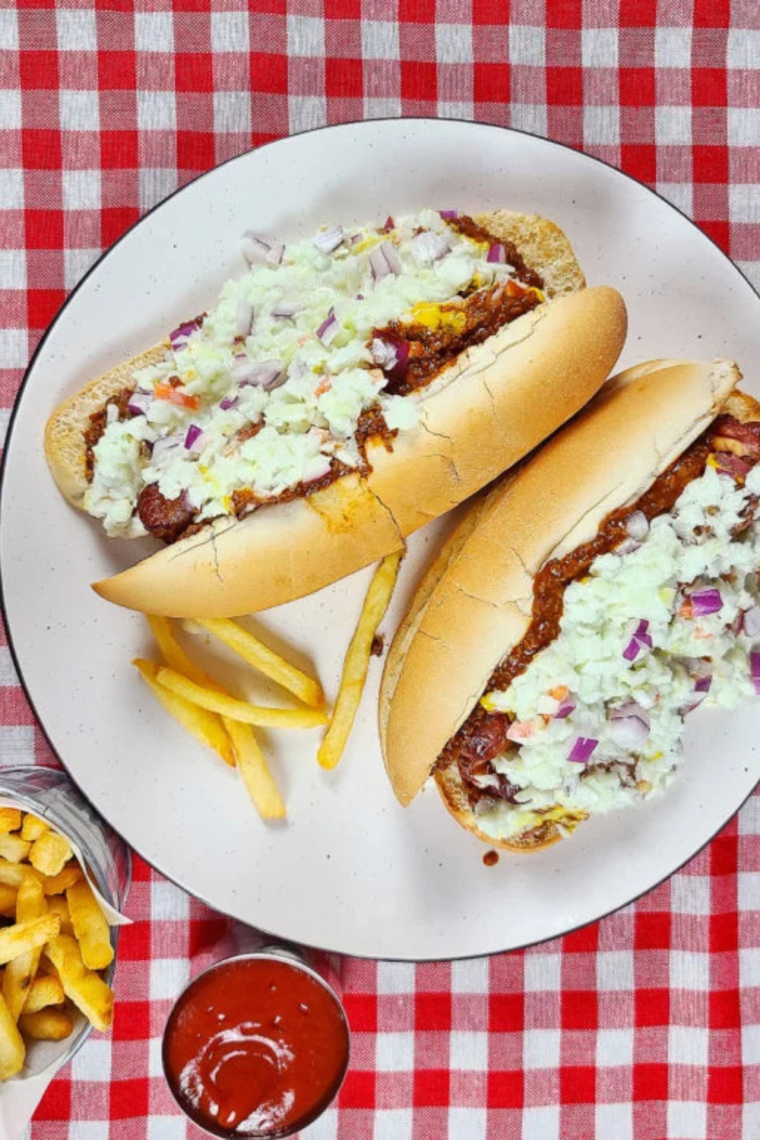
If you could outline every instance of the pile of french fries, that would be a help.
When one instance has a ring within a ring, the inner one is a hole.
[[[245,662],[296,697],[304,707],[287,709],[258,706],[235,697],[191,659],[179,642],[172,619],[150,615],[148,621],[163,661],[159,664],[138,657],[133,662],[161,705],[197,739],[214,750],[226,764],[239,769],[249,795],[263,820],[284,819],[287,809],[253,730],[255,726],[270,728],[308,728],[328,724],[323,691],[319,681],[301,671],[232,619],[204,619],[194,623],[236,653]],[[322,768],[333,769],[341,758],[363,694],[373,641],[393,592],[402,555],[393,554],[380,563],[371,582],[358,625],[346,656],[338,697],[330,725],[317,755]]]
[[[61,1041],[73,1032],[72,1008],[77,1007],[97,1030],[107,1031],[113,1020],[113,993],[99,973],[109,966],[114,956],[108,924],[67,840],[39,818],[14,807],[0,807],[0,964],[2,976],[0,987],[0,1081],[16,1076],[24,1066],[28,1040]]]

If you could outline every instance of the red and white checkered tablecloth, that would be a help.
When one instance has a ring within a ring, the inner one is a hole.
[[[686,211],[760,284],[760,4],[753,0],[416,0],[197,0],[0,0],[0,420],[3,430],[28,357],[66,295],[97,256],[149,207],[196,174],[253,145],[325,123],[382,116],[441,115],[515,126],[588,150],[643,180]],[[342,960],[342,987],[354,1034],[353,1066],[336,1106],[308,1134],[312,1140],[753,1140],[760,1138],[760,798],[755,795],[717,839],[671,880],[625,911],[551,944],[487,960],[420,966]],[[160,1035],[172,998],[227,923],[137,860],[128,912],[137,922],[121,934],[114,1033],[93,1038],[49,1089],[30,1131],[31,1140],[181,1140],[201,1135],[178,1114],[160,1074]],[[17,684],[7,647],[0,649],[0,763],[55,762]]]

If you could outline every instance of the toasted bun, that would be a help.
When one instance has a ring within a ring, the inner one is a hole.
[[[587,409],[522,468],[502,482],[462,522],[424,578],[409,611],[398,630],[387,657],[380,697],[380,731],[387,771],[397,797],[404,806],[419,792],[443,747],[462,724],[481,695],[496,664],[523,637],[531,620],[533,579],[547,559],[563,556],[594,536],[608,513],[639,498],[657,476],[693,442],[723,407],[742,419],[757,417],[759,408],[749,396],[731,393],[741,374],[729,360],[706,363],[667,360],[656,367],[638,366],[612,379]],[[450,769],[436,778],[450,811],[472,831],[478,826],[459,785],[458,771]],[[540,845],[560,837],[555,827],[544,827]]]
[[[95,584],[96,591],[112,602],[143,611],[182,617],[227,616],[269,608],[318,589],[402,547],[405,536],[474,493],[533,448],[588,401],[614,365],[625,337],[626,315],[621,297],[609,287],[583,290],[584,278],[565,235],[551,221],[503,211],[476,219],[497,237],[512,240],[546,278],[548,295],[560,298],[518,319],[484,343],[462,354],[420,395],[421,425],[396,440],[391,454],[378,442],[369,444],[368,455],[373,470],[366,479],[353,474],[307,498],[260,509],[244,520],[221,518],[193,537],[177,542],[117,576]],[[107,397],[127,385],[132,371],[163,355],[165,342],[105,375],[66,402],[51,419],[46,430],[46,455],[58,485],[72,504],[81,507],[86,487],[83,435],[92,412],[100,408]]]

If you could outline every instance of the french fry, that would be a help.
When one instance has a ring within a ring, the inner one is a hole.
[[[0,833],[0,857],[7,859],[10,862],[19,863],[27,858],[31,847],[31,843],[22,839],[16,835]]]
[[[2,993],[9,1011],[14,1021],[18,1020],[38,968],[41,954],[41,946],[18,955],[9,962],[4,972],[2,986]],[[28,923],[47,915],[47,906],[41,882],[28,875],[22,883],[18,892],[16,917],[19,924]]]
[[[74,929],[72,923],[67,899],[62,895],[54,895],[47,899],[48,908],[49,912],[58,914],[61,920],[60,934],[74,935]],[[85,882],[81,876],[77,881],[77,883]],[[77,884],[72,884],[68,889],[72,889]]]
[[[29,862],[45,876],[54,876],[60,873],[72,855],[72,849],[67,839],[63,836],[48,829],[33,843],[28,855]]]
[[[7,833],[15,831],[21,826],[21,821],[22,817],[19,809],[11,807],[0,807],[0,833]]]
[[[162,656],[164,664],[198,684],[226,694],[226,690],[189,657],[175,635],[171,619],[162,616],[148,615],[147,619]],[[221,720],[225,730],[230,735],[229,718],[222,716]]]
[[[363,693],[370,660],[372,643],[379,625],[385,613],[394,588],[402,555],[398,553],[385,557],[378,566],[369,587],[357,627],[346,654],[339,691],[330,724],[318,752],[318,762],[323,768],[332,769],[337,765],[344,751]]]
[[[0,916],[15,918],[16,912],[17,889],[12,886],[0,883]]]
[[[54,896],[59,895],[66,891],[70,886],[82,879],[83,873],[77,862],[72,860],[58,875],[42,878],[43,889],[46,896]]]
[[[0,1081],[8,1079],[18,1074],[23,1067],[26,1052],[24,1043],[15,1021],[12,1017],[4,1000],[0,994]]]
[[[91,970],[105,969],[111,962],[114,956],[108,923],[94,894],[87,881],[84,879],[68,889],[66,894],[72,926],[79,945],[84,964]]]
[[[159,674],[166,670],[151,662],[136,658],[132,663],[136,666],[158,700],[169,713],[173,717],[196,738],[216,751],[228,765],[234,766],[235,762],[234,754],[230,740],[218,716],[212,715],[182,694],[171,691],[157,680]]]
[[[8,963],[25,952],[33,950],[58,936],[60,929],[60,919],[58,915],[47,914],[37,919],[0,928],[0,964]]]
[[[216,690],[197,684],[170,668],[164,667],[157,670],[156,679],[161,686],[201,708],[247,724],[280,728],[306,728],[327,724],[327,715],[321,710],[307,708],[301,709],[283,709],[255,706],[245,701],[238,700]]]
[[[38,974],[28,991],[22,1010],[22,1014],[37,1012],[44,1008],[61,1004],[65,997],[63,988],[58,978],[48,974]]]
[[[247,790],[262,819],[268,820],[285,818],[286,808],[251,726],[231,720],[227,727],[234,746],[240,771]]]
[[[21,827],[21,838],[33,842],[41,836],[44,831],[48,830],[50,824],[30,813],[25,813]]]
[[[104,1032],[111,1026],[113,1018],[113,992],[99,976],[85,967],[78,944],[75,938],[65,935],[59,935],[47,943],[44,952],[58,972],[65,994],[81,1011],[96,1029]]]
[[[314,708],[321,708],[324,703],[324,694],[318,681],[304,673],[261,642],[251,633],[230,619],[200,619],[196,622],[260,672],[289,691],[305,704]]]
[[[59,1041],[69,1037],[73,1029],[73,1021],[70,1013],[65,1010],[45,1008],[36,1012],[22,1014],[19,1020],[19,1027],[23,1036],[31,1039],[40,1040]]]
[[[45,878],[41,873],[31,866],[27,864],[12,863],[5,859],[0,858],[0,884],[6,885],[17,889],[19,888],[25,876],[37,877],[41,882]]]

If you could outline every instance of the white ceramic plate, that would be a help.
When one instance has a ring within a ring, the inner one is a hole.
[[[672,873],[727,821],[760,779],[755,708],[693,715],[682,772],[668,795],[639,809],[585,824],[569,841],[533,857],[503,856],[494,869],[481,864],[484,848],[453,823],[431,790],[405,812],[396,804],[384,774],[376,728],[376,698],[382,663],[375,659],[358,721],[340,769],[329,775],[315,765],[318,731],[278,735],[267,743],[290,810],[284,826],[262,826],[234,774],[186,736],[142,688],[129,659],[150,648],[142,618],[99,601],[87,584],[135,560],[139,547],[105,539],[94,522],[68,508],[50,479],[42,454],[43,423],[62,397],[212,302],[224,279],[243,270],[237,238],[249,226],[284,238],[312,232],[321,222],[375,220],[424,205],[475,210],[503,205],[547,215],[568,231],[591,283],[610,283],[622,290],[630,310],[630,331],[623,363],[659,356],[734,357],[745,366],[749,389],[759,395],[760,299],[723,254],[673,207],[609,167],[566,148],[521,133],[458,122],[411,120],[344,125],[294,137],[242,156],[201,178],[153,211],[108,253],[72,296],[34,358],[16,411],[5,466],[0,557],[10,633],[24,683],[53,746],[79,785],[114,827],[159,870],[224,912],[296,941],[374,958],[441,959],[500,951],[552,937],[618,908]],[[335,695],[345,648],[360,609],[370,572],[362,572],[302,601],[269,612],[254,623],[274,642],[294,646]],[[389,636],[406,605],[419,570],[440,540],[445,521],[413,537],[394,605],[382,628]]]

